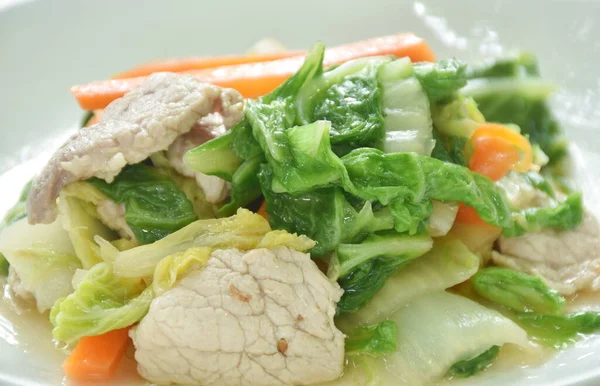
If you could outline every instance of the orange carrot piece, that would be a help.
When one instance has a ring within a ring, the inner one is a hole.
[[[520,149],[504,139],[491,137],[483,137],[473,141],[474,149],[469,164],[469,168],[474,171],[484,175],[495,181],[502,179],[521,159],[521,154]]]
[[[265,201],[264,200],[262,204],[260,204],[260,208],[258,208],[258,212],[255,212],[261,215],[265,220],[269,221],[269,215],[267,212],[267,202]]]
[[[510,170],[514,170],[518,172],[525,172],[531,169],[533,157],[532,147],[528,140],[520,134],[502,125],[490,123],[487,123],[480,126],[471,138],[473,149],[469,164],[470,169],[487,176],[493,180],[496,181],[505,176]]]
[[[478,128],[470,139],[473,151],[469,161],[469,168],[473,171],[484,175],[495,181],[502,179],[510,170],[525,172],[531,169],[533,156],[531,145],[527,139],[515,131],[502,125],[490,123],[485,123]],[[482,220],[478,215],[474,208],[461,204],[457,214],[456,221],[464,223],[493,227]]]
[[[197,70],[233,65],[271,61],[284,58],[298,56],[302,56],[307,53],[303,51],[288,51],[279,53],[248,55],[232,55],[213,57],[201,57],[179,58],[150,62],[118,74],[112,77],[112,79],[120,79],[146,76],[156,72],[179,72]]]
[[[269,216],[266,210],[266,201],[263,201],[257,212],[257,213],[268,221],[269,220]]]
[[[223,87],[228,87],[236,89],[246,98],[257,98],[270,92],[296,72],[302,64],[304,57],[299,56],[271,61],[225,66],[209,69],[183,72],[192,75],[202,82],[210,83]],[[383,55],[408,56],[413,62],[436,60],[433,52],[424,40],[412,34],[408,33],[375,38],[330,48],[325,51],[324,66],[330,66],[361,57]],[[70,90],[82,108],[86,110],[102,109],[114,100],[121,97],[144,81],[145,77],[135,77],[124,79],[114,79],[73,86]]]
[[[480,217],[474,208],[461,203],[459,207],[455,221],[462,223],[475,225],[486,228],[490,228],[490,231],[497,229],[501,229],[497,227],[487,223],[482,219]]]
[[[63,364],[63,369],[67,377],[75,380],[84,381],[91,381],[108,380],[113,375],[129,344],[129,326],[125,328],[111,331],[101,335],[96,336],[84,337],[79,340],[75,349]]]

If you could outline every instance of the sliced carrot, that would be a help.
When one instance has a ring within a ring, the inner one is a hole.
[[[461,203],[459,207],[455,221],[466,224],[476,225],[480,227],[490,228],[490,230],[495,229],[499,229],[499,228],[487,223],[479,216],[474,208]]]
[[[113,375],[129,344],[128,327],[121,329],[111,331],[101,335],[96,336],[84,337],[79,340],[75,349],[63,364],[63,369],[67,377],[75,380],[84,381],[91,381],[108,380]]]
[[[469,169],[484,175],[495,181],[502,179],[511,169],[519,172],[525,172],[531,169],[533,156],[531,145],[527,139],[517,132],[505,126],[491,123],[485,123],[478,128],[470,139],[473,150],[469,162]],[[481,219],[474,208],[461,204],[458,211],[456,221],[466,223],[492,227]]]
[[[233,55],[213,57],[201,57],[179,58],[150,62],[118,74],[111,78],[116,79],[130,78],[149,75],[156,72],[179,72],[204,69],[232,65],[270,61],[288,57],[301,56],[307,53],[303,51],[288,51],[268,54],[244,55]]]
[[[511,169],[521,173],[530,170],[533,163],[533,151],[527,138],[505,126],[494,123],[485,123],[478,128],[470,139],[473,146],[473,153],[469,162],[469,168],[472,170],[487,176],[496,182],[507,174]]]
[[[298,56],[273,61],[241,64],[194,71],[184,71],[203,82],[236,89],[246,98],[255,98],[266,94],[273,90],[298,70],[302,64],[304,57]],[[412,34],[408,33],[375,38],[330,48],[325,51],[324,66],[329,66],[360,57],[383,55],[394,55],[400,57],[408,57],[413,61],[432,61],[436,58],[427,43],[422,39]],[[123,79],[114,79],[73,86],[70,90],[82,108],[86,110],[102,109],[114,100],[121,97],[143,82],[146,77],[135,77]]]
[[[497,124],[487,123],[479,127],[471,138],[473,150],[469,163],[470,169],[486,176],[495,181],[499,180],[507,174],[510,170],[514,170],[518,172],[525,172],[531,169],[533,156],[531,145],[527,139],[515,131],[505,126]]]
[[[483,137],[473,142],[474,150],[470,159],[470,169],[486,176],[495,181],[502,179],[521,159],[520,149],[513,144],[503,139],[488,137]]]
[[[266,201],[263,201],[257,212],[257,213],[268,221],[269,220],[269,216],[266,210]]]

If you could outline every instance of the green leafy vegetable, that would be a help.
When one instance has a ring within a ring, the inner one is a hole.
[[[232,144],[233,149],[239,158],[247,160],[263,154],[263,152],[259,144],[252,135],[252,128],[248,120],[244,118],[230,130],[233,137]]]
[[[145,244],[154,242],[196,220],[194,209],[192,204],[171,178],[160,173],[154,168],[141,164],[127,166],[110,184],[98,179],[92,179],[88,181],[101,192],[114,201],[125,205],[126,212],[125,219],[140,243]]]
[[[355,312],[365,306],[368,302],[385,284],[387,279],[407,262],[407,259],[402,258],[398,259],[390,258],[373,258],[358,266],[347,275],[338,281],[344,292],[340,300],[337,305],[337,316],[349,312]]]
[[[0,253],[0,276],[6,277],[8,275],[9,269],[10,264],[9,264],[4,255]]]
[[[436,104],[451,100],[465,83],[465,66],[456,61],[414,65],[406,58],[396,60],[386,57],[366,58],[348,62],[325,72],[322,67],[323,45],[317,45],[307,57],[301,69],[274,92],[254,101],[248,101],[244,120],[233,128],[228,151],[246,162],[263,156],[248,168],[248,186],[255,181],[250,177],[259,169],[260,190],[264,196],[270,223],[275,228],[308,235],[318,243],[311,252],[316,257],[336,252],[331,277],[341,276],[340,283],[346,291],[339,308],[340,312],[355,311],[368,301],[406,260],[389,257],[386,250],[375,251],[371,242],[377,239],[373,232],[392,231],[384,237],[401,238],[400,233],[426,233],[434,201],[456,203],[461,202],[474,207],[483,219],[496,226],[507,227],[511,224],[510,212],[501,193],[490,180],[465,168],[428,157],[433,147],[430,101]],[[440,114],[453,114],[457,127],[471,124],[478,119],[473,101],[465,99]],[[465,139],[441,142],[448,158],[453,157],[463,165]],[[244,201],[234,197],[227,210],[231,211]],[[387,154],[374,147],[383,147]],[[189,153],[201,152],[202,147]]]
[[[81,119],[80,124],[80,128],[84,128],[90,121],[94,116],[94,111],[86,111]]]
[[[269,247],[284,245],[303,251],[314,247],[314,242],[304,235],[291,235],[287,237],[277,237],[279,244],[273,244],[273,232],[280,236],[281,231],[272,231],[265,219],[259,215],[244,209],[238,209],[237,215],[225,218],[198,220],[154,243],[123,251],[118,250],[108,242],[100,240],[101,254],[104,260],[112,263],[114,273],[119,276],[133,278],[141,278],[150,277],[155,271],[156,267],[164,257],[188,250],[194,247],[205,247],[215,249],[237,248],[241,250],[248,250],[264,246]],[[264,244],[270,239],[271,244]]]
[[[257,175],[261,164],[264,160],[262,150],[252,135],[252,129],[247,120],[243,119],[234,126],[229,132],[206,143],[186,153],[184,159],[186,166],[195,171],[220,177],[231,183],[231,201],[219,209],[219,215],[226,216],[233,214],[238,208],[243,207],[260,197],[260,187]]]
[[[522,54],[516,57],[501,59],[471,68],[468,72],[470,80],[467,86],[462,90],[463,94],[473,97],[487,121],[516,124],[520,127],[522,134],[527,135],[532,144],[537,144],[549,158],[551,164],[561,159],[566,153],[566,140],[558,123],[553,116],[547,103],[547,98],[554,90],[554,86],[540,79],[535,58],[530,54]]]
[[[374,213],[370,202],[365,202],[358,213],[348,201],[341,188],[335,187],[316,189],[306,193],[295,195],[284,193],[275,193],[271,191],[271,172],[269,167],[264,167],[259,174],[262,190],[265,196],[270,222],[274,229],[284,229],[290,232],[307,235],[317,243],[311,254],[315,256],[320,256],[332,251],[342,242],[354,242],[356,238],[363,238],[369,233],[393,228],[393,219],[387,210]]]
[[[287,130],[286,134],[290,157],[282,162],[269,162],[278,185],[282,186],[287,192],[301,192],[312,188],[329,185],[342,179],[346,173],[343,165],[339,158],[332,152],[329,140],[330,123],[326,121],[319,121],[305,126],[297,126]],[[281,188],[273,187],[277,190]]]
[[[533,54],[528,52],[522,52],[515,55],[506,57],[488,60],[485,61],[476,65],[472,65],[467,68],[466,74],[469,79],[476,78],[514,77],[537,76],[539,75],[537,60]]]
[[[556,291],[548,287],[540,278],[517,271],[509,269],[497,267],[492,267],[479,270],[472,279],[472,284],[476,292],[481,296],[489,300],[507,307],[516,311],[527,312],[531,311],[541,313],[561,314],[564,310],[565,304],[565,299]]]
[[[443,135],[462,137],[467,139],[471,137],[478,127],[485,122],[485,118],[479,110],[475,101],[471,98],[461,96],[453,100],[449,103],[442,105],[435,106],[432,110],[432,117],[435,128]]]
[[[210,175],[217,176],[227,181],[231,182],[233,175],[243,162],[243,159],[238,156],[232,147],[234,137],[233,133],[234,127],[231,131],[221,136],[215,138],[194,149],[190,150],[185,154],[183,159],[186,166],[195,171]]]
[[[207,201],[203,190],[198,184],[196,178],[181,175],[171,164],[167,156],[165,151],[153,153],[150,157],[151,162],[160,174],[168,176],[174,181],[177,186],[193,204],[195,214],[200,219],[217,217],[216,216],[218,210],[217,206]]]
[[[359,244],[340,244],[338,251],[339,274],[340,278],[339,283],[344,290],[344,294],[338,303],[338,315],[347,312],[354,312],[365,306],[370,299],[383,287],[387,279],[411,260],[426,253],[432,246],[432,240],[427,236],[410,236],[392,233],[384,235],[372,235]]]
[[[492,347],[476,357],[468,360],[463,360],[456,363],[449,369],[449,374],[453,376],[464,378],[472,376],[491,366],[493,362],[499,354],[500,348],[499,346],[492,346]]]
[[[335,249],[342,239],[342,229],[344,221],[344,214],[343,209],[346,204],[342,190],[338,188],[326,188],[318,189],[297,196],[286,193],[275,193],[270,190],[271,181],[269,170],[265,168],[260,174],[260,179],[267,206],[267,211],[269,215],[269,222],[274,229],[284,229],[288,231],[306,235],[317,242],[312,254],[319,257]]]
[[[334,69],[326,72],[303,88],[298,98],[298,105],[302,107],[299,115],[300,123],[305,124],[319,120],[327,120],[331,122],[331,141],[335,151],[337,145],[351,148],[365,146],[380,147],[383,137],[382,93],[377,80],[378,69],[382,63],[389,61],[389,58],[365,58],[345,63]],[[303,106],[309,102],[311,106]]]
[[[342,330],[346,331],[365,324],[375,324],[384,320],[410,302],[419,297],[435,292],[440,292],[466,280],[470,277],[479,269],[480,259],[472,253],[460,240],[448,236],[443,238],[436,239],[432,249],[424,255],[415,259],[396,272],[386,281],[384,286],[368,303],[357,312],[345,314],[337,318],[336,323]]]
[[[456,164],[462,166],[467,166],[468,162],[465,153],[465,149],[468,140],[466,137],[452,136],[447,136],[440,133],[434,129],[433,133],[433,137],[435,141],[435,145],[432,151],[431,157],[438,159],[444,162]]]
[[[510,212],[502,194],[488,178],[457,165],[446,163],[436,159],[407,153],[384,154],[377,149],[360,148],[341,158],[348,172],[354,194],[364,199],[378,201],[384,205],[388,205],[395,220],[395,231],[415,233],[423,221],[429,217],[432,209],[431,200],[462,202],[475,208],[482,219],[491,224],[501,227],[510,226]]]
[[[261,193],[258,175],[261,165],[264,160],[263,155],[258,155],[245,161],[235,172],[232,177],[231,182],[232,186],[230,202],[219,209],[218,214],[222,216],[228,216],[233,214],[239,207],[244,207],[260,197]]]
[[[76,182],[66,186],[60,193],[58,204],[58,209],[63,226],[68,233],[74,249],[84,269],[89,269],[96,264],[102,261],[99,247],[94,240],[95,235],[101,237],[107,240],[113,240],[116,238],[114,232],[107,227],[98,217],[96,206],[102,201],[109,199],[91,184],[86,182]]]
[[[395,233],[390,233],[382,235],[372,234],[359,244],[339,244],[337,252],[337,256],[339,264],[339,276],[343,277],[347,275],[358,266],[372,259],[379,258],[392,258],[396,260],[395,265],[400,266],[410,260],[422,255],[432,247],[432,240],[427,236],[414,236],[402,235]]]
[[[414,69],[416,77],[422,85],[432,105],[449,99],[461,88],[467,84],[466,69],[466,65],[455,59],[448,59],[430,63],[424,62],[415,64]]]
[[[512,226],[508,227],[504,229],[504,235],[509,237],[520,236],[528,232],[532,232],[551,227],[564,230],[570,230],[580,225],[583,220],[583,206],[581,193],[573,193],[566,198],[566,200],[554,206],[549,207],[533,208],[525,209],[515,213]]]
[[[589,334],[600,330],[600,314],[593,312],[582,312],[568,315],[557,315],[534,313],[519,313],[515,316],[515,320],[520,326],[524,328],[532,339],[546,346],[558,349],[563,348],[570,343],[575,342],[580,334]]]
[[[347,333],[345,344],[346,355],[361,355],[365,354],[375,356],[383,355],[395,352],[397,350],[398,328],[394,321],[384,321],[376,325],[362,326]]]
[[[52,332],[55,339],[69,343],[73,342],[84,336],[92,336],[128,326],[140,320],[147,312],[153,297],[152,288],[144,290],[144,286],[139,279],[125,279],[116,277],[107,263],[99,263],[90,269],[77,286],[74,292],[65,298],[58,300],[51,310],[50,319],[54,327]]]

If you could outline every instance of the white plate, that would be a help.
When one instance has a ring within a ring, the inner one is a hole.
[[[102,78],[146,60],[163,57],[241,52],[264,36],[276,37],[292,48],[306,48],[319,39],[328,44],[336,44],[384,34],[412,31],[428,39],[439,57],[452,56],[467,60],[498,54],[519,48],[534,51],[539,57],[544,77],[556,82],[561,90],[554,100],[556,111],[569,135],[579,145],[575,153],[587,204],[597,212],[600,195],[595,186],[600,174],[600,136],[597,129],[600,121],[600,27],[597,22],[600,11],[600,1],[447,1],[401,2],[397,0],[358,1],[338,0],[268,1],[134,0],[81,1],[77,0],[19,2],[14,0],[0,0],[0,172],[6,172],[0,179],[0,212],[4,212],[17,197],[20,187],[36,169],[39,160],[14,168],[18,164],[44,154],[61,140],[68,129],[74,129],[82,114],[68,92],[68,85]],[[61,355],[52,356],[49,327],[44,320],[28,320],[27,325],[12,322],[19,318],[4,304],[0,309],[0,383],[11,385],[54,385],[62,383]],[[594,338],[578,344],[541,366],[501,368],[464,382],[470,385],[600,385],[600,338]]]

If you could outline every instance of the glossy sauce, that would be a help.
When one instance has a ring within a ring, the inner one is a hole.
[[[27,356],[32,373],[50,384],[61,384],[65,386],[75,386],[98,385],[98,382],[75,382],[65,378],[62,369],[62,363],[69,353],[69,348],[52,339],[52,326],[49,320],[49,312],[39,313],[33,305],[22,301],[12,293],[6,284],[4,279],[0,279],[0,286],[3,290],[3,298],[0,302],[0,340],[18,350]],[[133,357],[133,346],[131,346],[118,368],[112,384],[125,386],[134,385],[143,385],[148,384],[137,374],[135,361]]]

